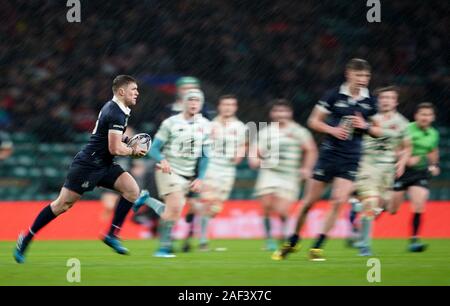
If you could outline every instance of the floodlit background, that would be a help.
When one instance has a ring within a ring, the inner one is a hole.
[[[189,0],[81,1],[81,23],[68,23],[66,1],[1,0],[0,49],[0,127],[3,138],[9,137],[14,144],[14,155],[0,164],[0,200],[47,200],[56,197],[72,158],[87,140],[94,126],[100,108],[111,96],[111,82],[114,76],[122,73],[137,76],[140,82],[140,95],[137,107],[133,109],[130,125],[137,131],[153,134],[164,116],[164,106],[174,101],[176,78],[192,74],[200,79],[209,104],[213,107],[219,94],[234,93],[240,97],[240,118],[244,121],[266,121],[265,103],[275,97],[286,97],[294,103],[296,119],[303,124],[314,104],[326,90],[339,84],[343,79],[343,66],[350,57],[363,57],[373,65],[372,89],[380,85],[395,84],[401,87],[401,111],[410,118],[417,103],[431,100],[438,108],[438,119],[436,125],[441,130],[442,174],[432,182],[432,199],[450,199],[449,120],[450,116],[449,87],[449,6],[447,1],[382,1],[381,23],[369,23],[366,19],[367,10],[366,1],[277,1]],[[239,166],[238,178],[231,198],[246,199],[251,197],[255,173],[244,163]],[[97,190],[84,198],[98,198],[101,190]]]

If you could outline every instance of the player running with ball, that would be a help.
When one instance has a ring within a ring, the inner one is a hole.
[[[114,98],[108,102],[102,108],[88,144],[76,155],[71,165],[65,182],[57,199],[43,209],[36,218],[26,235],[20,234],[14,254],[15,261],[22,264],[25,260],[25,253],[31,241],[40,230],[57,217],[67,211],[81,198],[83,193],[92,190],[97,186],[117,191],[121,194],[108,234],[104,237],[104,242],[120,254],[127,254],[128,250],[121,244],[117,237],[128,212],[139,195],[139,186],[131,175],[114,162],[114,156],[122,156],[141,157],[148,153],[146,149],[140,146],[130,147],[124,142],[124,134],[131,111],[130,107],[135,105],[139,94],[137,82],[132,76],[120,75],[114,79],[112,87]]]

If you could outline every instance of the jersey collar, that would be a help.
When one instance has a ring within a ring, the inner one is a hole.
[[[115,102],[124,113],[129,116],[131,111],[131,109],[123,104],[122,101],[121,103],[115,95],[112,100],[114,102]]]
[[[368,89],[364,87],[365,88],[361,88],[359,92],[359,97],[356,99],[357,101],[365,99],[370,97],[369,91]],[[351,93],[350,93],[348,85],[345,83],[341,85],[339,89],[339,93],[351,97]]]
[[[235,116],[231,117],[230,118],[227,122],[226,120],[226,123],[232,123],[237,121],[237,117]],[[217,116],[212,120],[215,122],[222,123],[222,121],[221,121],[219,116]]]

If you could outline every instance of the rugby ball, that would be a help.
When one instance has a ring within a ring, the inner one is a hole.
[[[133,147],[138,146],[145,149],[147,152],[150,147],[152,142],[150,135],[149,135],[145,133],[139,133],[130,138],[127,144],[129,147]]]

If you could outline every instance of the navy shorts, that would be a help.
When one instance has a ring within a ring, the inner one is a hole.
[[[330,153],[321,153],[318,160],[314,168],[313,175],[313,179],[327,183],[331,182],[335,177],[346,179],[351,181],[355,181],[357,173],[359,162],[359,158],[346,158],[331,156]]]
[[[429,185],[430,174],[428,169],[417,169],[407,168],[404,173],[401,177],[395,180],[394,185],[394,191],[406,191],[409,187],[414,186],[422,187],[428,189]]]
[[[64,187],[81,195],[85,192],[91,191],[98,186],[114,190],[114,184],[120,175],[125,172],[120,165],[113,163],[111,165],[103,166],[94,166],[76,161],[74,161],[71,165],[64,184]]]

